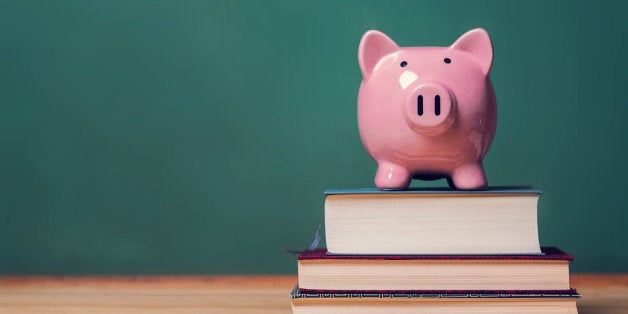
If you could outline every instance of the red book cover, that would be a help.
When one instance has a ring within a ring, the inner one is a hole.
[[[542,254],[528,255],[350,255],[328,254],[327,249],[323,248],[316,249],[311,252],[301,252],[298,256],[298,260],[315,260],[319,259],[330,260],[338,259],[339,260],[553,260],[572,261],[574,257],[555,247],[541,247]]]
[[[555,247],[541,247],[542,254],[530,255],[345,255],[327,254],[326,248],[320,248],[310,252],[301,252],[298,256],[298,260],[515,260],[572,261],[574,257]],[[411,290],[413,291],[405,290],[401,291],[391,290],[331,290],[299,289],[296,290],[303,294],[357,294],[364,295],[373,294],[377,295],[388,294],[440,295],[455,296],[479,295],[520,296],[528,297],[533,296],[578,296],[576,289],[560,290]]]

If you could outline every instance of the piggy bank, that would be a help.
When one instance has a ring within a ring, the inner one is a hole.
[[[488,186],[482,161],[493,140],[496,127],[496,97],[489,77],[493,58],[492,44],[488,33],[482,29],[474,29],[464,34],[448,47],[400,47],[384,33],[374,30],[365,33],[359,46],[358,59],[363,78],[358,95],[358,126],[363,145],[378,165],[374,183],[379,189],[396,190],[408,189],[412,178],[428,180],[446,178],[451,186],[458,189],[479,189]]]

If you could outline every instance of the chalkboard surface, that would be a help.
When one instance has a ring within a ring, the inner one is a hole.
[[[362,34],[369,29],[381,29],[402,46],[423,45],[447,46],[469,29],[482,26],[491,34],[496,53],[491,77],[498,97],[498,130],[484,163],[491,186],[530,185],[543,191],[539,206],[541,245],[557,246],[576,257],[573,272],[627,272],[628,266],[627,120],[627,4],[619,1],[136,1],[0,1],[0,274],[295,273],[297,259],[282,250],[306,248],[323,218],[323,191],[329,188],[373,187],[375,165],[363,148],[357,131],[356,100],[361,77],[357,62],[357,47]],[[444,181],[413,183],[414,187],[447,185]]]

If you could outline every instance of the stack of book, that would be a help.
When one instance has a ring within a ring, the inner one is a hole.
[[[577,313],[576,300],[581,296],[569,286],[569,262],[574,258],[555,247],[540,247],[538,238],[537,205],[540,192],[528,187],[493,188],[479,191],[462,191],[446,189],[428,189],[401,191],[384,191],[373,189],[326,190],[325,213],[325,225],[327,248],[301,252],[298,257],[298,284],[291,294],[293,313]]]

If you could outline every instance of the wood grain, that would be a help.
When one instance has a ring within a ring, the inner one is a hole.
[[[297,281],[296,276],[283,275],[279,276],[141,276],[126,277],[110,276],[60,277],[0,276],[0,313],[173,313],[222,313],[226,314],[247,313],[291,313],[289,293]],[[628,274],[572,274],[571,284],[584,296],[578,303],[579,314],[605,313],[628,313]]]

